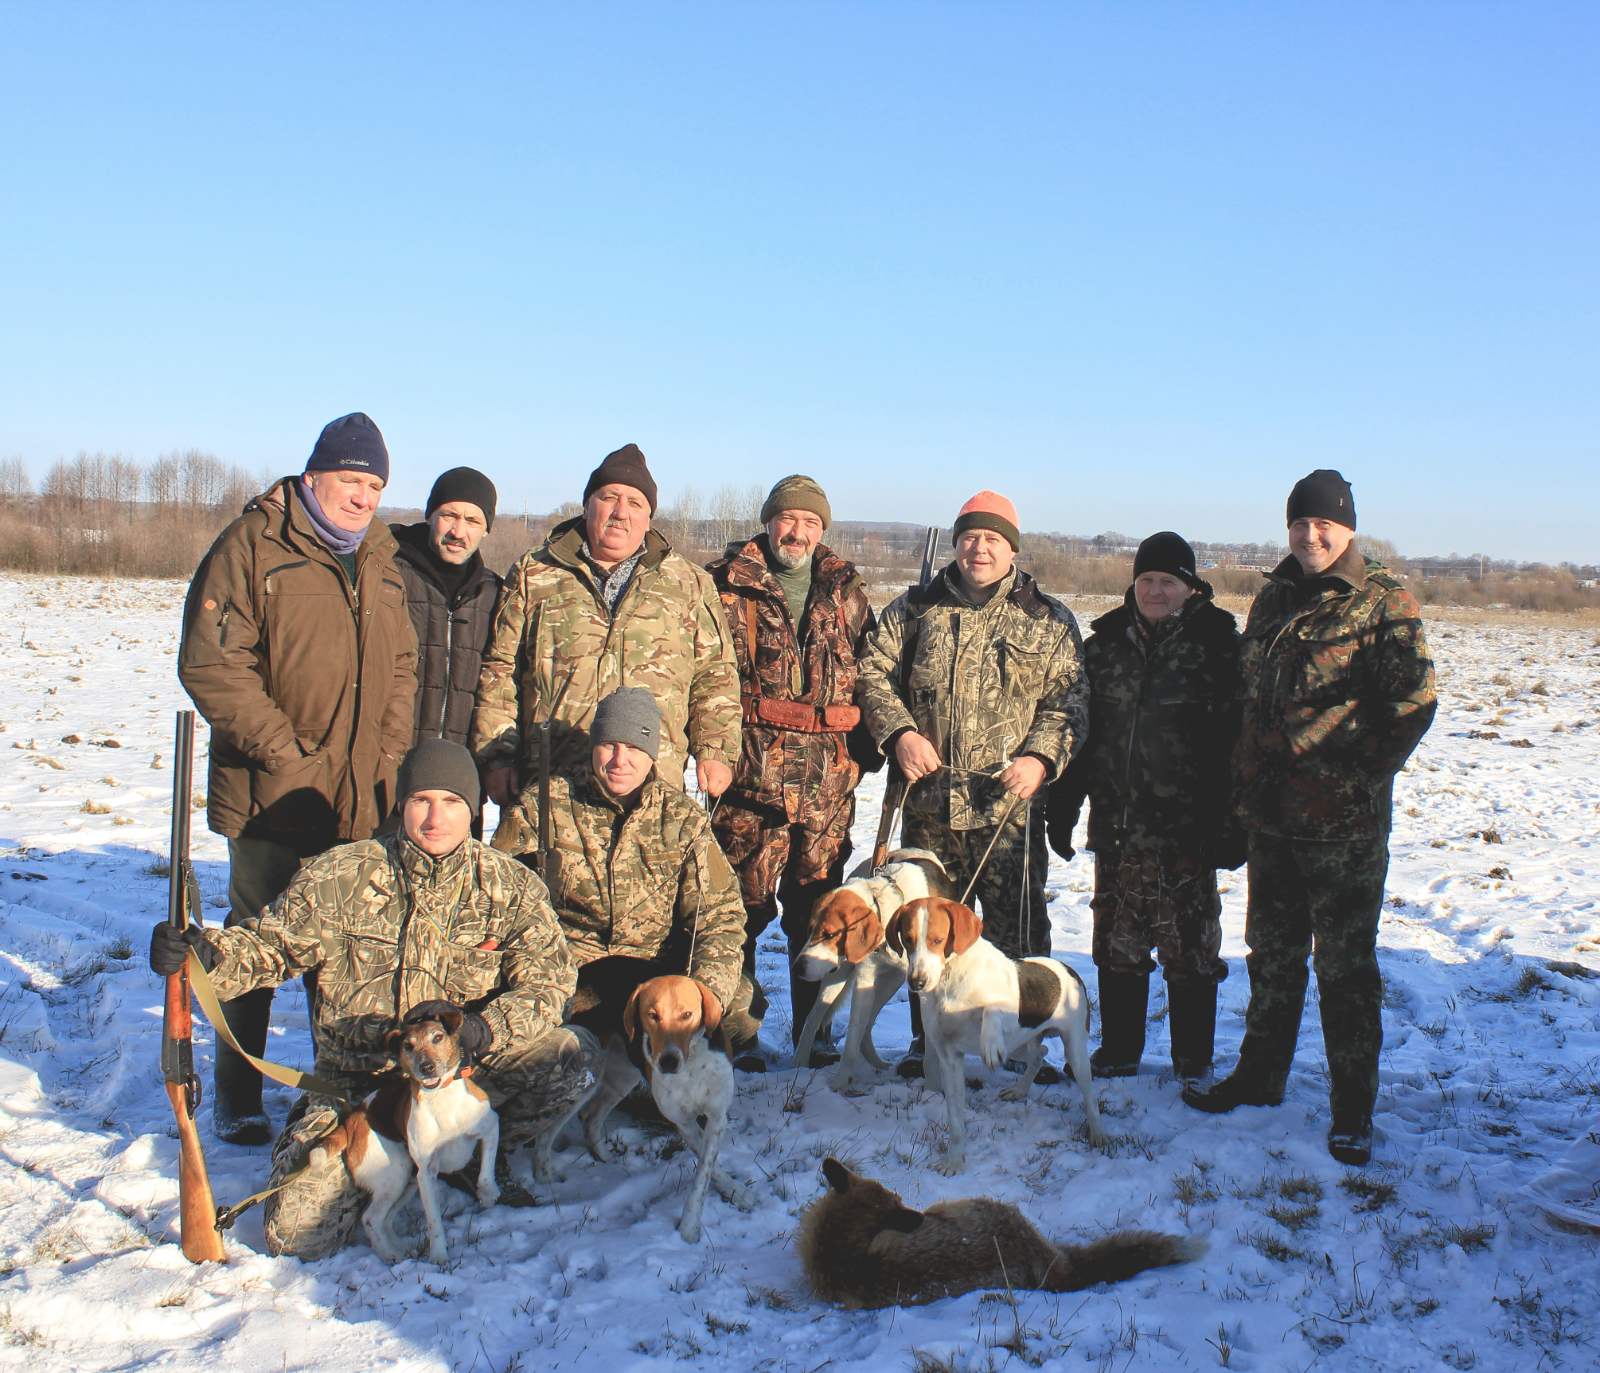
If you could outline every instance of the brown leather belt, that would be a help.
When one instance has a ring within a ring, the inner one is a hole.
[[[742,693],[743,722],[804,733],[847,733],[860,722],[860,708],[852,704],[817,706],[802,702],[777,700],[750,693]]]

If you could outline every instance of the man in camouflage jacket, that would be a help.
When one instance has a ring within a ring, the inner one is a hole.
[[[400,832],[338,847],[306,863],[272,906],[257,917],[223,929],[191,927],[186,935],[221,997],[235,996],[315,971],[318,979],[312,1005],[317,1074],[350,1100],[360,1100],[395,1063],[387,1033],[417,1006],[445,1001],[465,1013],[479,1065],[476,1078],[500,1114],[502,1153],[535,1135],[592,1084],[598,1047],[591,1035],[560,1024],[576,983],[576,967],[538,876],[468,834],[479,796],[476,766],[462,745],[431,738],[411,749],[400,772],[405,799]],[[314,1259],[341,1247],[352,1235],[364,1200],[342,1168],[302,1174],[266,1201],[265,1226],[269,1251]],[[283,1181],[339,1120],[338,1105],[327,1096],[303,1095],[273,1150],[273,1184]],[[184,937],[163,922],[153,933],[151,963],[158,974],[173,970],[165,946]],[[529,1200],[500,1169],[508,1199]]]
[[[590,723],[591,754],[582,770],[550,779],[550,852],[543,864],[552,903],[573,956],[580,967],[604,957],[625,956],[658,964],[662,972],[691,975],[706,985],[724,1007],[731,1001],[739,984],[744,921],[738,886],[701,807],[658,776],[653,765],[662,745],[661,715],[652,697],[641,688],[622,688],[601,702]],[[497,850],[539,865],[539,787],[534,784],[504,809],[492,843]]]
[[[804,943],[816,898],[842,882],[863,761],[874,770],[882,759],[863,729],[854,699],[858,655],[876,622],[856,567],[820,542],[832,515],[826,495],[813,479],[795,474],[774,485],[761,510],[763,532],[735,546],[709,567],[732,635],[742,688],[744,735],[734,778],[713,818],[713,830],[739,878],[746,916],[743,972],[739,992],[724,1021],[735,1046],[737,1066],[759,1069],[767,1066],[756,1041],[768,1002],[754,976],[757,939],[781,910],[791,963]],[[820,986],[790,973],[791,1035],[796,1038]],[[811,1067],[833,1061],[833,1051],[818,1046]]]
[[[909,782],[901,842],[937,852],[958,888],[965,888],[1002,819],[1009,818],[976,887],[987,937],[1012,957],[1048,953],[1051,933],[1043,892],[1048,864],[1041,787],[1059,774],[1088,734],[1088,692],[1082,673],[1080,636],[1073,615],[1013,564],[1020,538],[1013,504],[992,492],[981,492],[963,507],[955,522],[956,559],[925,588],[911,588],[886,608],[860,662],[857,699],[874,740],[895,761]]]
[[[1145,1039],[1151,948],[1156,949],[1166,978],[1172,1062],[1179,1078],[1196,1078],[1209,1071],[1212,1060],[1218,983],[1225,977],[1216,868],[1243,862],[1240,843],[1228,824],[1231,750],[1238,731],[1238,632],[1234,617],[1214,604],[1212,587],[1197,575],[1193,549],[1179,534],[1164,530],[1140,544],[1124,605],[1096,619],[1083,649],[1093,726],[1089,741],[1050,790],[1048,823],[1051,847],[1070,860],[1073,831],[1085,798],[1091,803],[1087,846],[1095,853],[1093,956],[1098,972],[1102,1043],[1091,1059],[1096,1077],[1128,1076],[1137,1073]]]
[[[668,785],[680,788],[687,759],[693,755],[701,788],[716,796],[726,787],[739,750],[740,718],[737,669],[716,592],[707,573],[675,552],[650,524],[657,493],[642,452],[631,444],[607,456],[586,485],[583,515],[554,527],[544,545],[518,559],[505,580],[483,664],[471,739],[491,796],[503,806],[536,775],[535,741],[540,722],[553,721],[554,771],[579,771],[589,764],[588,726],[599,700],[620,686],[641,685],[659,701],[664,722],[659,774]]]
[[[1184,1101],[1209,1112],[1281,1101],[1295,1049],[1307,983],[1307,955],[1315,965],[1331,1095],[1330,1153],[1343,1163],[1364,1164],[1370,1157],[1381,1033],[1382,984],[1375,947],[1387,867],[1393,779],[1429,727],[1436,709],[1435,682],[1417,601],[1392,574],[1357,551],[1352,490],[1338,472],[1320,468],[1296,484],[1288,501],[1290,555],[1272,572],[1252,607],[1242,641],[1244,717],[1236,758],[1237,805],[1248,841],[1250,893],[1246,932],[1251,991],[1239,1061],[1232,1075],[1206,1090],[1185,1089]]]

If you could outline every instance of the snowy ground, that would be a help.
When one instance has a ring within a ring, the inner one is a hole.
[[[1214,1118],[1183,1109],[1168,1071],[1160,992],[1142,1077],[1099,1087],[1113,1147],[1091,1152],[1075,1087],[1051,1087],[1024,1104],[1000,1103],[991,1084],[974,1094],[969,1174],[950,1183],[926,1167],[940,1140],[936,1099],[896,1079],[845,1100],[808,1072],[741,1079],[727,1159],[757,1182],[762,1204],[748,1217],[710,1199],[703,1246],[686,1247],[672,1229],[689,1169],[663,1138],[624,1123],[625,1158],[605,1168],[576,1158],[544,1208],[482,1212],[450,1194],[451,1269],[383,1264],[363,1245],[315,1266],[264,1256],[257,1212],[231,1233],[227,1266],[190,1266],[176,1247],[175,1137],[157,1073],[161,990],[143,962],[150,924],[163,914],[172,714],[183,702],[173,673],[180,586],[1,576],[0,857],[0,1364],[74,1369],[405,1368],[507,1373],[550,1366],[764,1368],[1439,1369],[1595,1368],[1600,1355],[1600,1271],[1595,1240],[1534,1224],[1518,1192],[1600,1120],[1600,983],[1576,964],[1600,967],[1600,637],[1592,630],[1451,620],[1433,626],[1443,709],[1400,784],[1383,952],[1387,986],[1377,1165],[1347,1172],[1325,1154],[1325,1081],[1314,1009],[1308,1014],[1287,1104]],[[1066,1240],[1134,1224],[1209,1236],[1202,1261],[1074,1296],[968,1296],[909,1311],[845,1314],[810,1299],[791,1242],[799,1210],[819,1191],[818,1160],[832,1151],[902,1192],[912,1205],[983,1192],[1019,1203],[1044,1230]],[[1090,979],[1087,858],[1052,870],[1054,949]],[[1245,1005],[1242,873],[1228,880],[1220,1060],[1232,1061]],[[217,1196],[234,1199],[260,1185],[267,1152],[211,1144],[207,1109],[201,1121]],[[225,851],[198,814],[194,849],[210,917],[222,917]],[[279,995],[273,1055],[309,1064],[303,996]],[[857,848],[869,845],[881,781],[864,789]],[[885,1012],[879,1044],[904,1044],[904,1001]],[[784,989],[777,943],[763,953],[768,987]],[[197,1022],[197,1053],[209,1078],[210,1031]],[[269,1107],[281,1121],[289,1094],[273,1090]]]

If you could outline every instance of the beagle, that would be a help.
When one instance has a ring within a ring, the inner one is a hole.
[[[493,1207],[501,1195],[494,1176],[499,1137],[499,1120],[484,1091],[470,1079],[470,1067],[464,1066],[458,1036],[462,1020],[459,1012],[447,1012],[438,1019],[419,1020],[389,1032],[402,1078],[384,1083],[308,1153],[308,1169],[319,1172],[344,1160],[353,1181],[371,1196],[362,1221],[372,1248],[386,1261],[394,1264],[407,1253],[390,1228],[391,1216],[415,1180],[425,1221],[429,1260],[441,1266],[448,1261],[438,1194],[438,1174],[466,1168],[476,1147],[482,1145],[476,1188],[480,1206]]]
[[[940,860],[931,851],[911,848],[892,851],[882,866],[869,873],[865,864],[848,882],[821,897],[813,908],[807,940],[794,961],[796,976],[823,984],[801,1030],[796,1046],[796,1063],[808,1064],[816,1035],[830,1022],[846,990],[850,992],[850,1013],[842,1057],[829,1083],[836,1091],[845,1092],[869,1067],[880,1071],[886,1066],[871,1041],[877,1017],[907,979],[905,957],[885,944],[884,929],[906,902],[925,896],[953,896],[956,892]]]
[[[1088,1047],[1088,998],[1080,978],[1071,968],[1047,956],[1012,960],[982,936],[979,916],[954,900],[935,897],[911,901],[898,912],[886,932],[886,943],[907,957],[909,986],[921,999],[927,1050],[925,1066],[927,1080],[944,1094],[950,1142],[937,1170],[950,1176],[964,1169],[966,1087],[962,1055],[976,1051],[990,1069],[1015,1056],[1027,1064],[1023,1079],[999,1093],[1006,1100],[1024,1100],[1044,1060],[1042,1037],[1053,1033],[1061,1040],[1066,1061],[1083,1095],[1090,1140],[1098,1148],[1106,1142],[1091,1081]]]
[[[702,1212],[708,1187],[714,1184],[722,1198],[742,1211],[752,1210],[756,1201],[749,1191],[716,1165],[734,1091],[730,1051],[721,1027],[721,1008],[708,987],[689,976],[652,976],[634,985],[617,1017],[615,990],[650,965],[631,959],[606,959],[587,966],[614,965],[597,980],[601,990],[586,1002],[582,969],[577,1004],[586,1006],[575,1022],[586,1024],[600,1036],[608,1051],[596,1089],[567,1116],[553,1123],[534,1142],[534,1176],[546,1182],[557,1175],[550,1156],[554,1140],[572,1114],[579,1114],[589,1149],[596,1161],[607,1162],[614,1153],[605,1136],[605,1126],[616,1105],[644,1079],[662,1115],[674,1125],[699,1162],[678,1225],[679,1236],[691,1244],[700,1240]]]

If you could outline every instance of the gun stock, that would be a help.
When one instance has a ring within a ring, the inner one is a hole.
[[[200,1100],[200,1084],[193,1070],[191,993],[187,967],[166,978],[161,1063],[166,1092],[174,1113],[179,1139],[180,1241],[183,1254],[192,1262],[225,1261],[227,1256],[216,1223],[216,1208],[195,1119]],[[168,922],[181,931],[188,926],[190,909],[198,896],[197,884],[189,859],[194,723],[194,711],[178,711],[173,776],[173,797],[168,882]]]

